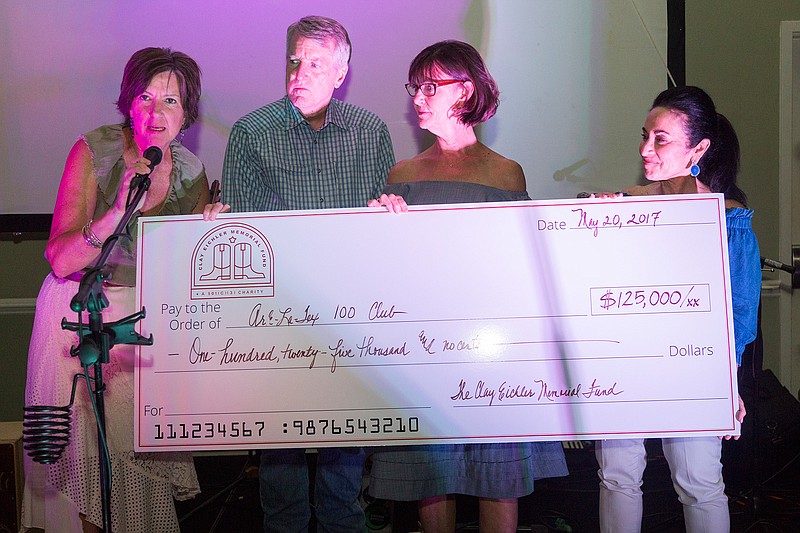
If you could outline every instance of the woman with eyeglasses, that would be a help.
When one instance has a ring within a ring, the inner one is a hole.
[[[412,96],[420,127],[435,135],[435,141],[431,147],[415,157],[398,163],[392,168],[380,199],[372,200],[370,206],[384,205],[392,212],[407,211],[407,205],[500,201],[528,200],[525,177],[521,165],[491,150],[477,139],[474,127],[492,117],[497,109],[499,92],[479,53],[470,44],[451,40],[433,44],[419,53],[410,65],[406,90]],[[455,444],[402,447],[373,454],[369,492],[372,497],[402,501],[417,501],[421,526],[426,533],[454,532],[456,524],[455,493],[479,497],[479,519],[481,532],[515,532],[517,528],[517,499],[533,492],[534,479],[568,475],[560,442],[528,443]]]

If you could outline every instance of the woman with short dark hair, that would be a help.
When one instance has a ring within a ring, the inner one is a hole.
[[[370,206],[385,205],[392,211],[407,210],[407,205],[499,201],[528,200],[524,172],[519,164],[494,152],[477,139],[473,126],[492,118],[498,106],[499,91],[480,54],[469,44],[458,41],[443,41],[425,48],[411,63],[406,90],[412,96],[420,127],[436,135],[434,144],[419,155],[398,163],[391,170],[381,198],[370,202]],[[455,532],[455,493],[479,497],[480,528],[481,532],[516,532],[518,514],[517,499],[533,492],[534,479],[567,475],[567,470],[560,441],[527,443],[455,444],[405,447],[394,451],[381,451],[373,455],[369,492],[373,497],[417,502],[422,529],[427,532]]]
[[[60,184],[45,255],[52,268],[38,295],[27,369],[26,400],[27,406],[60,406],[69,404],[74,375],[83,371],[79,358],[70,355],[70,348],[79,341],[75,333],[61,329],[61,318],[75,316],[69,306],[85,270],[93,266],[103,246],[125,216],[130,187],[137,174],[149,174],[151,182],[124,234],[120,235],[107,262],[110,274],[104,282],[104,294],[110,303],[103,311],[104,323],[135,314],[136,246],[138,216],[202,213],[211,196],[203,163],[178,141],[181,133],[197,119],[200,93],[200,69],[188,55],[165,48],[145,48],[133,54],[125,68],[118,103],[124,122],[100,127],[81,136],[71,149]],[[113,482],[111,489],[111,528],[115,533],[180,531],[173,498],[187,499],[200,492],[191,453],[139,453],[133,451],[133,390],[134,346],[120,343],[110,350],[109,362],[104,364],[106,433]],[[59,460],[44,467],[26,457],[23,525],[53,531],[99,531],[103,524],[95,417],[85,383],[81,381],[75,396],[68,444]],[[142,155],[152,146],[161,150],[163,159],[150,170],[152,162]]]

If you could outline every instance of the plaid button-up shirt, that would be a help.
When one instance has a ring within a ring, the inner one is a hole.
[[[368,200],[379,196],[395,159],[390,136],[386,124],[372,112],[336,99],[331,99],[323,127],[315,132],[288,98],[284,97],[246,115],[234,124],[228,142],[223,170],[223,198],[236,212],[357,207],[366,206]]]

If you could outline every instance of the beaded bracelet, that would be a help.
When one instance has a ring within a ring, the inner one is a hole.
[[[90,246],[96,248],[103,248],[103,243],[97,236],[93,231],[91,227],[93,220],[91,218],[87,225],[82,228],[82,234],[86,243]]]

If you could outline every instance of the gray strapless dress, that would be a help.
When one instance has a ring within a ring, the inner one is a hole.
[[[372,497],[391,500],[413,501],[444,494],[463,494],[486,498],[518,498],[529,494],[533,491],[535,479],[566,476],[568,472],[561,442],[524,442],[520,443],[457,444],[411,446],[372,449],[369,492]],[[387,185],[382,192],[402,196],[410,205],[530,200],[526,192],[512,192],[469,182],[420,181]]]

